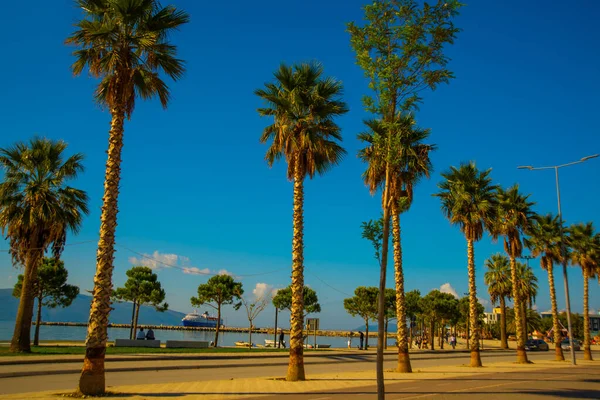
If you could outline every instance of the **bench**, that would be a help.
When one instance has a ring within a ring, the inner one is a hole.
[[[156,348],[160,348],[160,340],[141,340],[119,339],[115,339],[115,347],[139,347]]]
[[[205,341],[189,341],[171,340],[167,340],[166,343],[166,348],[208,348],[209,346],[209,342]]]

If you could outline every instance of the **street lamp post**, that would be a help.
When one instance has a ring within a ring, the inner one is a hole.
[[[568,281],[566,248],[564,238],[562,213],[561,208],[560,190],[559,183],[559,169],[565,167],[585,162],[590,159],[598,157],[600,155],[596,154],[595,155],[587,156],[580,159],[580,160],[560,165],[542,167],[522,166],[517,167],[518,169],[539,170],[554,169],[555,173],[558,207],[558,214],[560,226],[561,247],[564,285],[565,295],[565,301],[567,317],[570,348],[572,363],[574,365],[576,364],[576,360],[574,350],[572,333],[571,314],[569,290]]]

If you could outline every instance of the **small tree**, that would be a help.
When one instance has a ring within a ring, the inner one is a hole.
[[[451,294],[447,293],[443,293],[438,290],[433,290],[421,299],[421,307],[430,324],[430,330],[429,341],[431,345],[431,349],[434,350],[434,341],[436,329],[436,323],[440,323],[440,325],[444,326],[446,321],[451,320],[454,315],[458,312],[458,300]],[[442,341],[440,341],[440,345],[443,349]],[[442,335],[440,332],[440,339]]]
[[[44,258],[36,274],[33,284],[33,290],[34,298],[37,299],[37,312],[34,345],[38,347],[42,307],[53,308],[60,307],[64,308],[69,306],[79,293],[79,288],[66,283],[68,278],[68,271],[65,269],[63,261],[52,258]],[[22,291],[24,276],[19,274],[18,280],[14,287],[13,292],[14,297],[20,298]]]
[[[409,343],[411,349],[412,347],[413,325],[416,321],[417,317],[422,311],[420,307],[420,302],[421,296],[419,290],[413,290],[406,293],[405,298],[406,310],[406,314],[410,321],[409,338]]]
[[[303,295],[304,299],[303,318],[304,320],[308,314],[317,313],[321,313],[321,307],[316,292],[311,288],[307,286],[304,286]],[[291,311],[292,303],[292,291],[291,286],[286,287],[286,288],[278,290],[277,293],[272,300],[273,305],[280,310],[285,310]]]
[[[243,304],[246,310],[249,323],[249,348],[252,348],[252,332],[254,328],[253,322],[256,317],[268,306],[271,296],[266,294],[261,295],[263,296],[259,296],[252,302],[251,302],[241,297],[242,304]]]
[[[151,304],[157,311],[163,312],[169,308],[167,303],[160,304],[164,301],[166,295],[164,290],[163,290],[156,274],[152,272],[151,268],[143,266],[135,266],[126,272],[128,279],[125,283],[124,287],[118,288],[114,291],[114,298],[126,301],[131,301],[133,305],[132,320],[132,328],[129,336],[134,339],[138,323],[140,307],[145,304]]]
[[[211,307],[217,311],[217,322],[215,334],[214,346],[218,347],[218,339],[221,323],[221,309],[223,305],[232,305],[236,311],[242,306],[241,297],[244,293],[241,282],[236,282],[232,276],[228,275],[217,275],[210,278],[206,284],[200,284],[198,288],[198,297],[191,297],[191,304],[194,306],[201,306],[205,304]]]
[[[375,287],[365,287],[361,286],[356,288],[354,292],[355,296],[351,298],[344,299],[344,307],[349,314],[353,316],[360,316],[365,322],[366,336],[365,349],[368,349],[369,320],[373,321],[377,318],[378,306],[378,296],[379,290]]]
[[[397,298],[396,291],[390,288],[386,288],[385,293],[386,309],[385,307],[386,312],[385,317],[385,333],[386,331],[385,339],[384,348],[387,349],[387,335],[388,331],[389,321],[397,318],[397,309],[396,311]]]

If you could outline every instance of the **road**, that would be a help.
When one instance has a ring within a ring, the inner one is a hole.
[[[581,366],[572,368],[540,370],[530,374],[525,374],[518,372],[495,374],[486,374],[453,378],[436,379],[395,383],[386,383],[386,400],[401,399],[405,400],[414,399],[426,400],[433,399],[478,400],[502,400],[507,399],[524,400],[547,399],[600,399],[600,364]],[[374,382],[367,386],[349,389],[336,390],[335,392],[301,393],[286,394],[285,400],[346,400],[350,396],[357,400],[371,400],[376,398],[376,387]],[[272,400],[273,396],[251,398],[255,400]]]
[[[221,360],[140,361],[130,362],[107,362],[107,386],[134,385],[152,383],[183,382],[276,376],[284,376],[286,369],[288,358],[280,358]],[[76,372],[28,377],[9,377],[0,379],[0,394],[12,394],[36,391],[57,390],[69,390],[76,387],[80,374]],[[374,369],[375,354],[352,354],[331,356],[305,357],[307,375],[335,372],[353,372]],[[412,361],[413,369],[436,366],[468,364],[469,355],[465,353],[448,353],[446,354],[415,354]],[[36,367],[51,370],[54,366],[65,370],[71,368],[75,371],[81,367],[81,361],[71,363],[22,366],[4,366],[3,368],[14,369],[18,367],[32,368]],[[482,353],[483,363],[488,363],[514,360],[516,355],[512,352],[507,353]],[[554,352],[530,353],[530,360],[554,359]],[[177,363],[185,369],[173,369],[158,370],[163,363]],[[384,368],[389,369],[395,367],[395,357],[391,353],[386,359]],[[133,368],[148,368],[143,371],[129,371]],[[390,390],[395,391],[395,385],[389,385]],[[600,378],[599,372],[596,368],[596,378]],[[460,380],[452,383],[460,386]],[[405,389],[399,388],[403,394]]]

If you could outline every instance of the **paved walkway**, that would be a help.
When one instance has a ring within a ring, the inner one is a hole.
[[[461,365],[420,368],[412,374],[399,374],[390,370],[386,371],[386,389],[392,398],[424,398],[454,394],[463,396],[468,392],[479,394],[479,398],[488,397],[482,393],[491,388],[507,387],[514,384],[541,385],[540,392],[544,389],[543,381],[566,382],[577,377],[581,378],[582,383],[596,386],[585,389],[582,395],[596,397],[579,397],[573,390],[566,398],[600,398],[600,362],[580,362],[579,366],[574,367],[565,362],[538,361],[534,364],[520,365],[509,362],[494,363],[479,369],[474,369]],[[172,399],[176,398],[195,399],[254,399],[266,397],[272,398],[284,396],[288,399],[308,399],[347,398],[348,394],[368,399],[374,398],[375,390],[375,370],[371,369],[367,371],[342,373],[333,371],[328,373],[311,375],[307,381],[299,382],[287,382],[275,377],[184,382],[110,387],[111,399]],[[56,400],[65,392],[50,391],[39,393],[24,393],[0,396],[0,399],[11,400],[23,399]],[[559,387],[545,394],[543,398],[552,398],[552,393],[559,395]],[[526,395],[513,398],[528,398]]]

